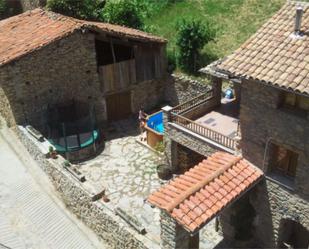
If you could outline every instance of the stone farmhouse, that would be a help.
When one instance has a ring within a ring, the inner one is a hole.
[[[131,113],[136,113],[143,104],[145,109],[154,107],[163,99],[164,93],[166,70],[165,48],[166,40],[132,29],[104,23],[82,21],[40,9],[36,9],[0,22],[0,111],[10,125],[19,124],[29,124],[41,131],[45,131],[48,121],[48,110],[60,106],[70,107],[72,100],[81,105],[92,105],[95,109],[95,116],[99,124],[128,117]],[[67,113],[74,111],[68,107]]]
[[[237,247],[286,248],[308,248],[309,244],[309,172],[309,35],[309,3],[288,2],[248,40],[231,55],[200,70],[209,76],[213,85],[212,89],[178,106],[163,108],[167,144],[166,151],[170,158],[172,172],[183,173],[147,198],[149,203],[161,209],[161,235],[164,248],[198,248],[199,230],[215,217],[219,228],[230,245]],[[233,101],[221,100],[222,82],[229,83],[234,89],[235,97]]]

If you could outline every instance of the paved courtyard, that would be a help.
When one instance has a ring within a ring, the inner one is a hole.
[[[105,147],[102,153],[95,158],[86,162],[80,164],[79,168],[89,182],[98,190],[106,189],[106,193],[110,201],[108,204],[111,209],[119,206],[129,214],[136,217],[144,226],[147,232],[146,236],[151,240],[159,244],[160,242],[160,229],[159,210],[151,207],[144,201],[150,193],[159,188],[159,187],[166,182],[161,180],[157,177],[156,166],[162,162],[162,158],[136,141],[139,137],[139,132],[136,126],[136,121],[130,119],[112,124],[107,130],[105,135],[106,139]],[[203,229],[200,237],[201,241],[201,248],[212,248],[222,239],[214,229],[214,222],[212,222]]]

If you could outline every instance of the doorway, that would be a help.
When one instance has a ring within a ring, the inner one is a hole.
[[[130,91],[126,91],[128,92],[123,92],[115,94],[110,95],[106,97],[107,115],[108,120],[111,121],[115,121],[127,118],[131,115],[132,111],[131,110],[131,95]]]

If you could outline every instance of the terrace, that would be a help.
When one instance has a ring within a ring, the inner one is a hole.
[[[219,91],[212,89],[192,99],[169,110],[168,121],[170,126],[174,127],[183,132],[192,134],[228,152],[233,153],[237,150],[238,141],[240,136],[239,118],[239,101],[236,97],[229,99],[225,98],[221,98],[221,87]]]

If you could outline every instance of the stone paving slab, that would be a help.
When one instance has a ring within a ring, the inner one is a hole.
[[[162,157],[136,142],[139,137],[139,131],[134,120],[125,120],[113,124],[105,131],[106,141],[104,151],[95,158],[79,165],[80,171],[85,175],[88,182],[90,183],[99,191],[105,188],[110,202],[109,204],[112,209],[119,206],[129,214],[135,216],[145,227],[147,231],[146,236],[153,241],[160,244],[160,219],[159,210],[152,208],[144,202],[150,193],[156,190],[167,181],[160,180],[157,176],[156,169],[157,165],[162,162]],[[201,244],[201,248],[213,248],[222,238],[215,230],[214,220],[202,229],[200,238]]]

